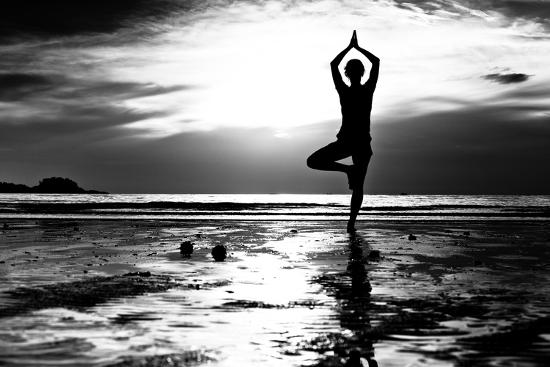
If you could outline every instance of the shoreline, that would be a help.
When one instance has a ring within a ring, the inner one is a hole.
[[[245,216],[241,217],[233,215],[214,217],[201,218],[196,216],[192,216],[185,218],[177,218],[157,217],[144,215],[132,217],[122,216],[70,216],[62,217],[57,214],[50,216],[38,216],[10,217],[0,216],[0,221],[5,222],[36,221],[103,221],[107,222],[112,221],[116,222],[133,221],[175,223],[193,223],[216,222],[224,221],[254,223],[257,222],[343,222],[348,220],[350,216],[343,216],[340,218],[327,218],[279,217],[271,215],[262,218],[255,215]],[[373,222],[379,224],[389,223],[396,224],[402,223],[419,224],[427,224],[432,223],[437,224],[456,223],[473,224],[477,223],[498,224],[503,224],[508,223],[516,225],[533,223],[546,224],[550,223],[550,217],[539,218],[535,217],[504,217],[497,219],[498,217],[487,218],[487,217],[470,218],[446,216],[445,218],[439,218],[427,217],[430,219],[406,218],[395,217],[394,219],[382,218],[364,218],[358,217],[357,222],[364,223]]]

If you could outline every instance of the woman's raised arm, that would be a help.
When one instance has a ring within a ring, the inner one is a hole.
[[[345,55],[350,51],[352,47],[352,43],[350,41],[350,44],[343,50],[330,62],[332,77],[337,90],[344,86],[345,86],[345,84],[338,68]]]

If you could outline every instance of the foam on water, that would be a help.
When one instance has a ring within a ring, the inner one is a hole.
[[[0,218],[13,219],[134,219],[194,220],[199,219],[224,220],[345,220],[349,209],[349,195],[260,194],[256,195],[206,194],[56,194],[0,194]],[[527,220],[546,221],[550,219],[550,196],[542,195],[366,195],[359,220],[400,220],[419,221],[442,220]]]

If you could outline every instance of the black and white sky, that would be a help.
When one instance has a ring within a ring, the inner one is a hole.
[[[4,0],[0,8],[0,181],[34,184],[42,177],[57,176],[71,177],[83,187],[125,193],[347,193],[346,179],[341,175],[308,170],[304,161],[313,150],[334,140],[340,123],[339,103],[329,72],[329,62],[348,42],[353,30],[357,29],[360,44],[381,58],[380,77],[373,104],[372,129],[374,154],[367,177],[366,193],[439,193],[550,194],[550,67],[550,1],[464,0],[397,1],[333,0],[286,1],[190,0]]]

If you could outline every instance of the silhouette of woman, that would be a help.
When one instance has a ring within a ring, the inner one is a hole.
[[[372,155],[370,129],[370,117],[373,97],[379,73],[379,59],[371,53],[358,45],[356,31],[354,31],[349,45],[335,57],[330,64],[333,80],[340,99],[342,118],[342,125],[337,135],[337,140],[314,152],[307,160],[308,167],[319,170],[345,172],[348,178],[349,187],[352,191],[350,207],[350,218],[347,225],[347,232],[355,232],[355,222],[363,200],[363,186],[369,162]],[[345,74],[350,82],[350,86],[346,85],[342,79],[338,67],[344,57],[353,47],[366,57],[372,64],[368,81],[361,85],[361,79],[365,70],[361,61],[357,59],[350,59],[345,66]],[[353,165],[345,165],[336,161],[352,156]]]

